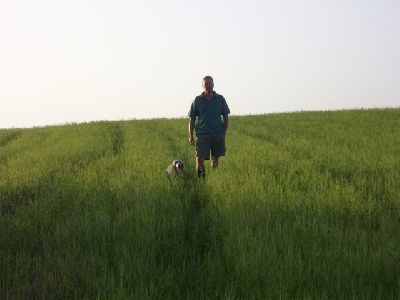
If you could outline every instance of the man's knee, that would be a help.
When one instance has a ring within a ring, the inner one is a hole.
[[[211,159],[211,165],[214,169],[218,168],[218,158],[220,157],[216,156],[212,156]]]
[[[200,157],[196,157],[196,166],[197,170],[204,170],[205,167],[204,164],[205,159]]]
[[[204,163],[205,159],[206,158],[196,157],[196,161],[199,163]]]

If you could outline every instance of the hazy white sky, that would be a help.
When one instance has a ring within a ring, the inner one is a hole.
[[[253,0],[148,0],[144,1],[112,0],[0,0],[0,128],[40,126],[98,120],[124,120],[136,118],[185,117],[192,101],[201,91],[201,78],[207,74],[214,77],[216,91],[226,97],[232,115],[240,115],[307,110],[329,110],[353,108],[400,107],[400,0],[297,0],[287,1]]]

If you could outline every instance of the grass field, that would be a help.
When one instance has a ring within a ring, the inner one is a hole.
[[[231,117],[227,140],[227,155],[221,159],[219,170],[213,172],[207,164],[207,178],[200,182],[195,175],[195,148],[188,145],[188,119],[161,119],[87,123],[27,129],[0,130],[0,293],[2,299],[40,298],[69,299],[294,299],[400,299],[400,109],[373,109],[323,112],[307,112]],[[186,176],[175,180],[166,178],[164,171],[174,158],[185,161]]]

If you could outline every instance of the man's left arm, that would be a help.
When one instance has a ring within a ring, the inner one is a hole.
[[[226,134],[228,127],[229,120],[228,115],[224,115],[226,116],[223,116],[223,127],[225,134]]]
[[[228,127],[228,121],[229,123],[228,115],[230,114],[230,110],[224,97],[222,96],[221,95],[222,101],[222,107],[221,114],[223,118],[223,129],[225,133],[226,134]]]

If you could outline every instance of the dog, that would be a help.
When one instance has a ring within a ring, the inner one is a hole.
[[[168,166],[165,172],[167,177],[177,177],[181,175],[184,168],[184,165],[182,160],[174,160],[171,165]]]

